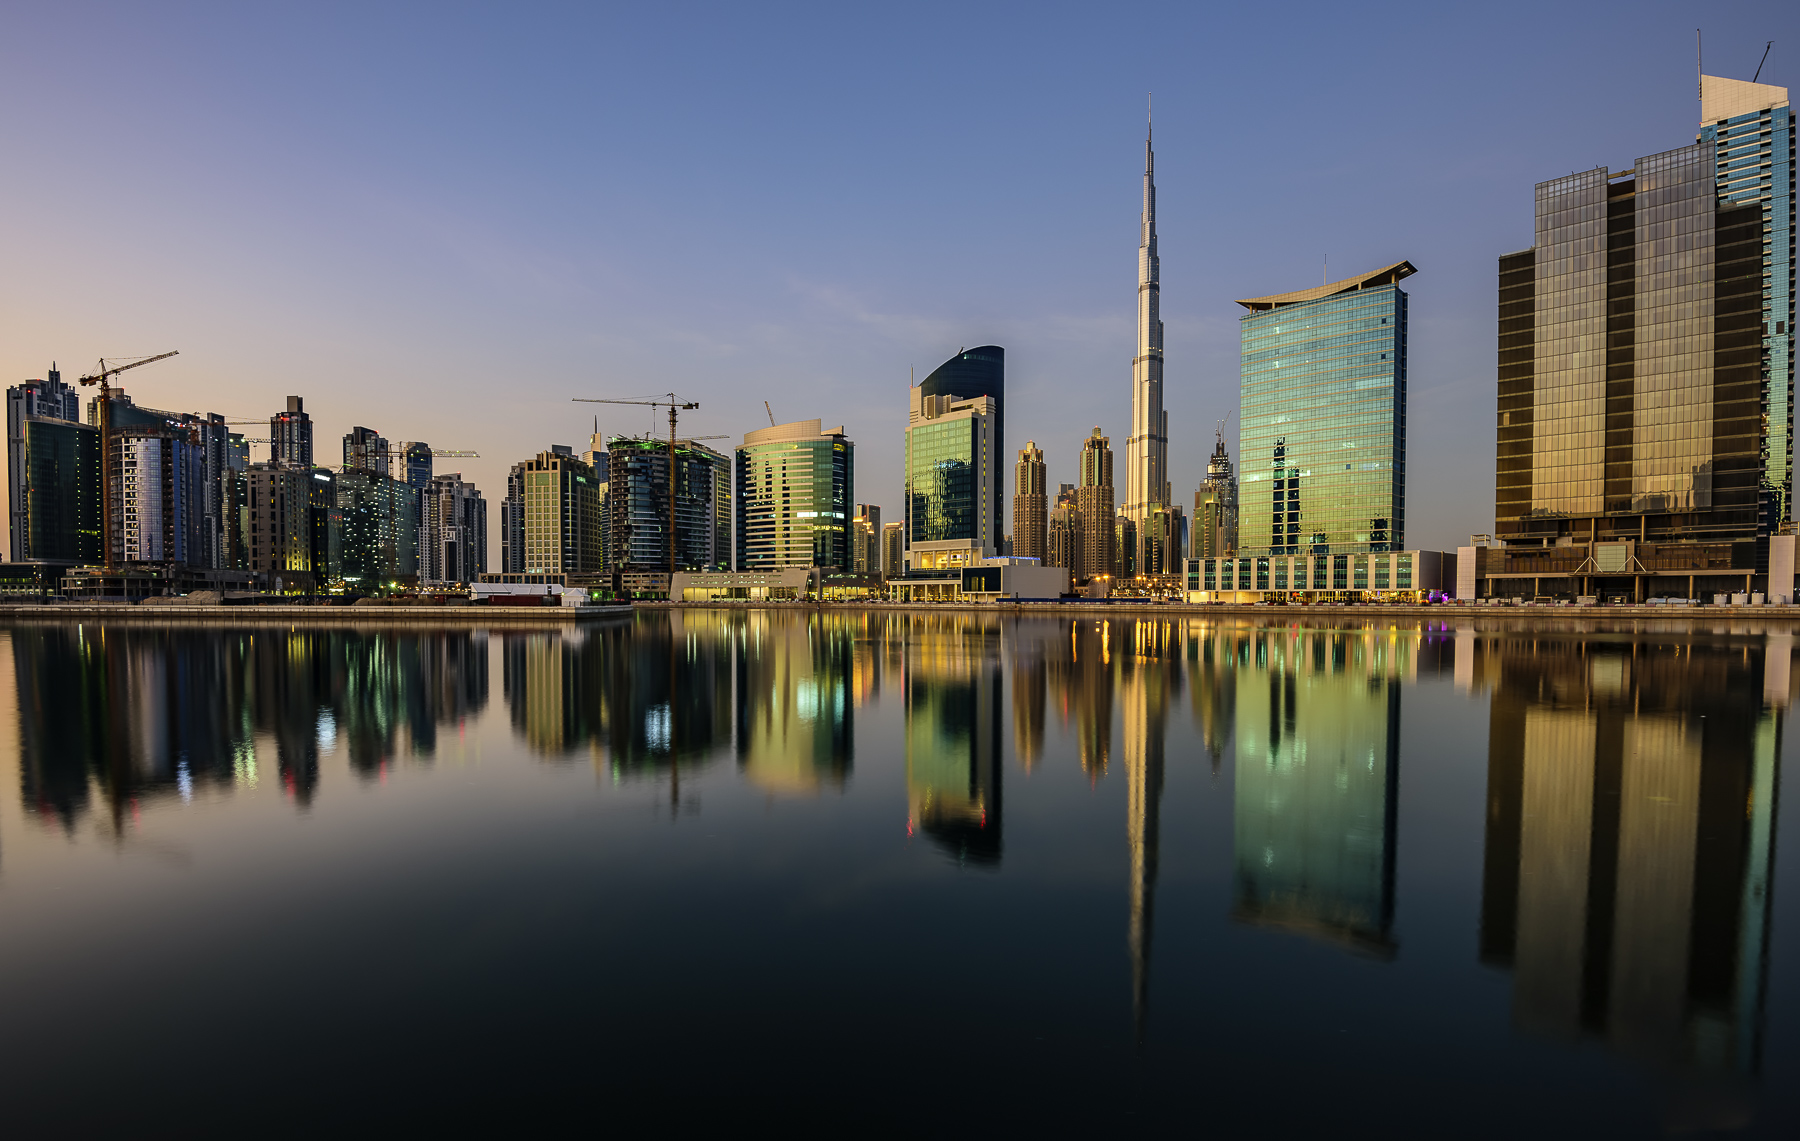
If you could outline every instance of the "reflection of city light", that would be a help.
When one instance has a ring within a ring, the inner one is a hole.
[[[185,759],[178,763],[176,777],[178,791],[183,801],[191,803],[193,796],[193,783],[188,763]]]
[[[667,751],[670,747],[670,707],[667,703],[650,708],[645,715],[645,737],[647,746],[653,750]]]
[[[318,746],[321,753],[329,754],[334,751],[337,730],[334,713],[327,708],[319,712],[317,723],[317,732]]]

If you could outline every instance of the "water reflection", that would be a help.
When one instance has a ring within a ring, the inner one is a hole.
[[[1071,826],[1105,830],[1112,906],[1124,905],[1125,931],[1109,926],[1141,1042],[1148,1028],[1160,877],[1165,924],[1233,923],[1246,939],[1304,938],[1369,957],[1386,978],[1403,968],[1397,922],[1401,769],[1475,765],[1481,736],[1406,739],[1422,715],[1457,692],[1487,701],[1485,848],[1465,887],[1480,894],[1480,960],[1510,972],[1512,1023],[1529,1036],[1597,1039],[1636,1059],[1685,1070],[1754,1073],[1761,1060],[1781,718],[1791,686],[1789,635],[1530,634],[1403,624],[1275,627],[1202,618],[1022,620],[968,613],[689,611],[587,628],[485,631],[397,629],[182,629],[121,624],[14,628],[9,637],[19,709],[21,799],[29,811],[65,831],[91,816],[117,831],[140,805],[206,797],[271,779],[304,806],[318,794],[322,757],[337,751],[351,775],[376,781],[401,757],[432,758],[443,735],[484,713],[490,654],[499,660],[507,719],[535,780],[567,775],[538,761],[589,762],[607,785],[639,782],[691,813],[701,778],[740,781],[765,797],[816,797],[853,820],[859,779],[880,804],[863,819],[899,843],[898,812],[936,862],[994,878],[1030,859],[1035,813],[1090,812]],[[1219,841],[1218,868],[1184,868],[1163,846],[1205,832]],[[1223,875],[1229,889],[1169,895],[1169,877]],[[1067,802],[1042,795],[1050,786],[1074,790]]]
[[[945,619],[909,622],[898,634],[904,641],[905,765],[909,832],[921,831],[962,863],[996,866],[1002,854],[1002,817],[1000,625],[953,615]]]
[[[71,830],[97,798],[111,820],[146,798],[196,795],[259,782],[271,757],[283,787],[304,806],[317,787],[320,753],[345,745],[353,770],[372,778],[399,753],[426,759],[435,753],[439,728],[479,714],[488,698],[486,635],[480,631],[238,630],[130,626],[58,625],[15,630],[10,637],[19,708],[21,792],[27,807]]]
[[[1236,672],[1235,918],[1332,940],[1380,956],[1392,956],[1397,792],[1399,769],[1401,681],[1416,675],[1415,639],[1385,632],[1278,630],[1237,638],[1226,645]]]
[[[1488,801],[1480,947],[1482,961],[1512,970],[1514,1021],[1529,1032],[1563,1037],[1594,1036],[1637,1058],[1716,1071],[1755,1071],[1760,1059],[1781,718],[1764,699],[1786,696],[1790,639],[1774,640],[1767,651],[1725,642],[1534,640],[1515,638],[1485,641],[1468,664],[1470,682],[1493,687],[1488,743]]]

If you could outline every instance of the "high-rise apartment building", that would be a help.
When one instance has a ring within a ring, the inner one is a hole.
[[[1084,578],[1113,577],[1117,572],[1116,548],[1118,543],[1113,477],[1113,455],[1108,437],[1096,426],[1083,444],[1076,497],[1079,533],[1078,545],[1080,564],[1078,573]]]
[[[609,471],[607,477],[611,544],[608,549],[612,570],[658,574],[668,571],[669,550],[670,496],[674,495],[675,571],[718,571],[731,569],[732,461],[713,449],[691,441],[679,441],[675,451],[675,479],[671,490],[668,442],[650,438],[615,436],[608,440]]]
[[[852,512],[854,489],[854,447],[841,426],[825,429],[816,418],[747,432],[736,452],[736,570],[743,571],[812,566],[850,572],[854,564]]]
[[[222,415],[175,412],[138,405],[123,389],[113,388],[107,418],[112,430],[141,430],[173,433],[182,441],[184,456],[190,449],[200,468],[185,496],[193,516],[182,525],[195,527],[195,541],[181,544],[184,556],[153,561],[179,562],[195,568],[229,569],[227,502],[232,490],[229,472],[229,430]],[[99,426],[99,396],[89,400],[86,412],[89,424]],[[121,533],[114,518],[114,552],[117,559]]]
[[[1015,468],[1013,511],[1013,555],[1044,560],[1047,554],[1047,525],[1048,519],[1047,484],[1047,469],[1042,452],[1032,440],[1019,450]]]
[[[270,425],[271,449],[271,462],[303,469],[311,469],[313,465],[313,431],[310,417],[303,411],[303,397],[288,396],[286,410],[271,417]]]
[[[1407,379],[1407,296],[1396,284],[1416,270],[1405,261],[1314,288],[1238,301],[1250,312],[1241,319],[1240,474],[1242,481],[1238,539],[1240,553],[1295,556],[1403,550]]]
[[[1535,192],[1535,239],[1531,248],[1499,258],[1499,350],[1495,535],[1505,550],[1482,551],[1481,593],[1704,597],[1709,591],[1744,590],[1769,568],[1769,539],[1789,517],[1792,481],[1795,127],[1785,88],[1703,76],[1697,142],[1639,160],[1622,173],[1600,167],[1540,183]],[[1787,583],[1769,582],[1774,594],[1792,593],[1791,567]]]
[[[370,590],[420,574],[418,500],[412,487],[387,475],[385,462],[379,470],[347,467],[334,480],[335,502],[340,530],[339,555],[341,578],[348,587]]]
[[[1167,466],[1168,428],[1163,403],[1164,338],[1160,310],[1160,261],[1157,248],[1154,161],[1151,137],[1147,133],[1140,222],[1139,279],[1137,293],[1136,350],[1133,357],[1132,420],[1126,448],[1127,489],[1121,513],[1140,524],[1152,509],[1171,503]]]
[[[896,578],[905,574],[905,525],[900,522],[890,522],[884,524],[881,531],[881,573],[886,578]]]
[[[335,480],[330,472],[292,467],[277,463],[251,464],[244,472],[245,505],[243,509],[246,569],[263,576],[269,588],[282,593],[308,593],[320,591],[341,575],[339,541],[343,532],[335,498]]]
[[[965,399],[985,396],[992,400],[991,427],[991,456],[996,464],[1004,454],[1004,349],[997,344],[961,349],[958,354],[943,363],[918,385],[920,396]],[[1001,530],[1007,517],[1004,504],[1005,486],[996,472],[993,482],[983,485],[992,502],[991,508],[996,554]]]
[[[44,380],[29,380],[7,389],[10,557],[15,562],[43,560],[72,563],[96,563],[102,560],[101,539],[99,432],[80,422],[80,400],[75,387],[64,384],[54,365]]]
[[[431,477],[426,489],[424,518],[421,524],[420,579],[429,583],[474,583],[487,568],[487,542],[486,503],[473,483],[464,482],[458,472]]]
[[[881,550],[882,528],[880,507],[872,504],[857,504],[852,521],[852,556],[850,569],[856,574],[877,575],[882,574],[882,554]]]
[[[1235,554],[1237,546],[1238,487],[1229,453],[1224,442],[1222,428],[1218,431],[1215,449],[1209,460],[1207,474],[1196,492],[1192,531],[1191,558],[1217,558]]]
[[[1081,568],[1081,545],[1080,514],[1076,504],[1076,490],[1073,484],[1062,484],[1054,505],[1050,508],[1047,528],[1046,565],[1069,569],[1071,584],[1083,576]]]
[[[386,458],[386,471],[390,477],[415,489],[422,497],[434,477],[434,460],[433,451],[429,444],[421,441],[399,441],[392,446]]]
[[[567,446],[557,445],[518,467],[522,480],[520,509],[523,555],[519,573],[548,574],[596,574],[605,570],[600,513],[599,475]]]
[[[525,565],[525,463],[511,465],[508,473],[505,498],[501,501],[500,518],[500,571],[509,574],[523,573]]]
[[[202,565],[202,452],[186,433],[169,428],[115,427],[109,433],[110,447],[108,489],[111,497],[112,559],[119,563],[178,563]]]
[[[343,468],[347,470],[355,469],[386,474],[390,468],[389,458],[390,452],[388,442],[374,430],[365,427],[357,426],[343,437]]]
[[[958,393],[930,394],[921,386],[910,390],[910,412],[905,444],[904,522],[907,529],[907,556],[910,569],[941,569],[972,565],[999,553],[1001,492],[998,486],[998,405],[990,396],[966,397]]]

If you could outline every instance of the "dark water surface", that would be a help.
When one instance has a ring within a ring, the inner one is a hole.
[[[1015,1132],[1148,1126],[1210,1136],[1791,1136],[1800,1124],[1800,982],[1792,805],[1780,804],[1793,637],[1754,626],[1590,632],[1499,623],[1030,619],[943,614],[685,611],[566,631],[19,624],[0,631],[0,767],[0,901],[0,1125],[10,1136],[572,1128],[784,1127],[791,1131]]]

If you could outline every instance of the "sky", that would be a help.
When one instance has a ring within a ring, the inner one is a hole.
[[[13,0],[0,9],[0,156],[0,381],[41,377],[55,360],[70,381],[102,358],[181,352],[121,378],[135,401],[155,407],[264,419],[297,393],[316,423],[316,459],[335,463],[352,425],[481,456],[438,463],[473,480],[488,499],[492,569],[506,468],[558,442],[585,449],[588,434],[667,431],[651,409],[573,403],[571,397],[639,398],[672,391],[701,407],[682,416],[682,434],[743,434],[774,418],[842,424],[857,445],[855,497],[898,519],[907,385],[964,347],[995,342],[1007,349],[1007,459],[1030,438],[1045,450],[1051,483],[1074,482],[1081,439],[1097,425],[1112,437],[1120,481],[1128,422],[1146,97],[1154,91],[1171,477],[1177,500],[1190,505],[1221,419],[1236,455],[1239,298],[1286,291],[1410,259],[1407,545],[1448,549],[1493,526],[1496,256],[1530,246],[1534,183],[1601,164],[1615,170],[1693,140],[1697,122],[1694,29],[1703,29],[1706,72],[1747,80],[1774,39],[1761,82],[1800,85],[1800,6],[1791,2],[1451,5],[666,4],[37,4]]]

